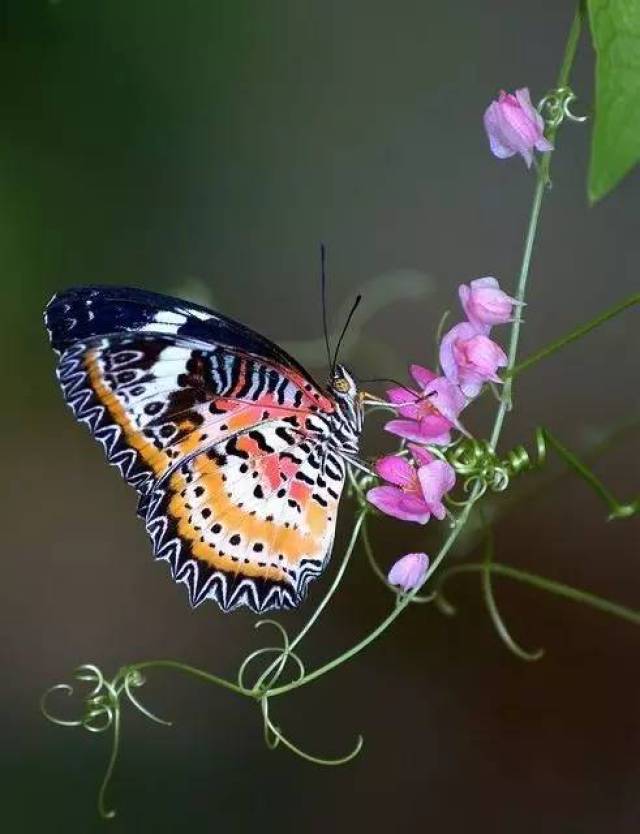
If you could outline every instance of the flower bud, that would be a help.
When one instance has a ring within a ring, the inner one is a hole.
[[[551,151],[554,147],[544,136],[544,121],[531,102],[528,88],[521,88],[512,94],[500,91],[498,99],[492,102],[484,113],[484,126],[489,140],[491,152],[498,158],[507,158],[519,153],[530,168],[533,158],[533,150],[544,151]]]
[[[390,570],[388,576],[388,582],[392,585],[400,587],[404,592],[409,592],[419,587],[423,582],[427,572],[429,563],[429,557],[424,553],[409,553],[396,561]]]
[[[508,362],[507,357],[502,348],[483,333],[478,333],[477,329],[470,322],[464,322],[455,326],[443,337],[440,348],[440,364],[445,375],[453,382],[458,384],[466,397],[476,397],[485,382],[490,381],[498,383],[502,381],[497,375],[498,368],[506,366]]]
[[[500,289],[498,282],[494,277],[483,277],[471,281],[469,286],[462,284],[459,288],[459,295],[461,303],[468,320],[481,332],[488,333],[492,325],[507,323],[512,320],[513,307],[517,302]]]

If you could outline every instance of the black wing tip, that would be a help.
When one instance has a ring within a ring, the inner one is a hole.
[[[160,296],[136,288],[114,285],[75,286],[54,294],[46,306],[44,313],[44,322],[53,348],[59,352],[63,352],[75,342],[128,329],[134,329],[147,322],[158,308]]]

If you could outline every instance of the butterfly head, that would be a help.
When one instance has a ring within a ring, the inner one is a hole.
[[[331,383],[331,387],[335,395],[349,396],[352,398],[357,398],[357,386],[353,377],[344,365],[336,364],[334,368]]]
[[[357,385],[351,373],[342,365],[336,364],[334,368],[330,386],[336,405],[336,419],[340,425],[335,427],[339,430],[334,435],[340,440],[341,450],[350,454],[356,454],[358,450],[359,436],[362,430],[363,413]]]

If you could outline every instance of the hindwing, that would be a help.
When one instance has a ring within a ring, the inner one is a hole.
[[[305,596],[309,581],[319,575],[325,566],[333,540],[339,499],[344,483],[344,463],[326,446],[326,438],[312,438],[285,420],[278,419],[228,439],[182,463],[151,495],[147,523],[157,558],[169,560],[174,578],[187,586],[192,606],[213,597],[225,612],[243,604],[257,612],[297,606]]]

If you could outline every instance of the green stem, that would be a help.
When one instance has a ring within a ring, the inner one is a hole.
[[[490,566],[491,572],[532,586],[571,600],[582,603],[596,609],[615,616],[640,626],[640,612],[618,604],[590,593],[541,576],[517,569],[502,563],[492,562]],[[487,569],[486,563],[477,562],[457,565],[447,570],[439,579],[438,588],[453,575],[465,573],[481,572]]]
[[[516,307],[515,318],[511,330],[508,351],[508,362],[506,370],[506,378],[490,440],[490,447],[495,451],[506,414],[512,408],[512,390],[513,386],[511,372],[515,364],[522,322],[522,308],[521,304],[524,300],[534,244],[538,226],[543,196],[546,189],[546,180],[541,167],[538,176],[531,209],[529,224],[525,240],[524,252],[516,289],[515,298],[519,303]],[[547,164],[546,173],[550,168]]]
[[[584,0],[579,0],[576,8],[567,39],[562,64],[557,79],[556,85],[558,88],[568,86],[571,72],[573,65],[581,33],[584,14]],[[553,130],[554,135],[558,127]]]
[[[513,378],[539,361],[548,357],[572,342],[582,337],[628,308],[640,303],[640,293],[636,293],[623,301],[610,308],[593,319],[560,338],[554,341],[513,367],[508,376]]]
[[[483,517],[486,530],[486,538],[485,553],[481,578],[482,591],[486,607],[498,635],[509,650],[522,660],[530,662],[540,659],[545,652],[541,649],[533,651],[528,651],[522,648],[512,637],[500,612],[495,599],[491,577],[494,553],[494,538],[492,529]]]
[[[107,767],[98,794],[98,798],[97,802],[99,815],[104,819],[111,819],[115,817],[116,813],[113,809],[107,810],[105,802],[106,800],[106,793],[110,784],[118,757],[120,744],[120,710],[117,704],[113,714],[113,743]]]
[[[395,591],[394,587],[388,584],[386,576],[376,561],[370,541],[367,522],[365,521],[362,530],[362,541],[367,559],[372,570],[378,579],[389,589]]]
[[[180,662],[169,660],[151,660],[132,664],[127,668],[140,671],[144,669],[155,668],[162,668],[173,669],[203,680],[209,683],[215,684],[244,696],[255,697],[254,691],[240,686],[232,682],[201,669]]]

